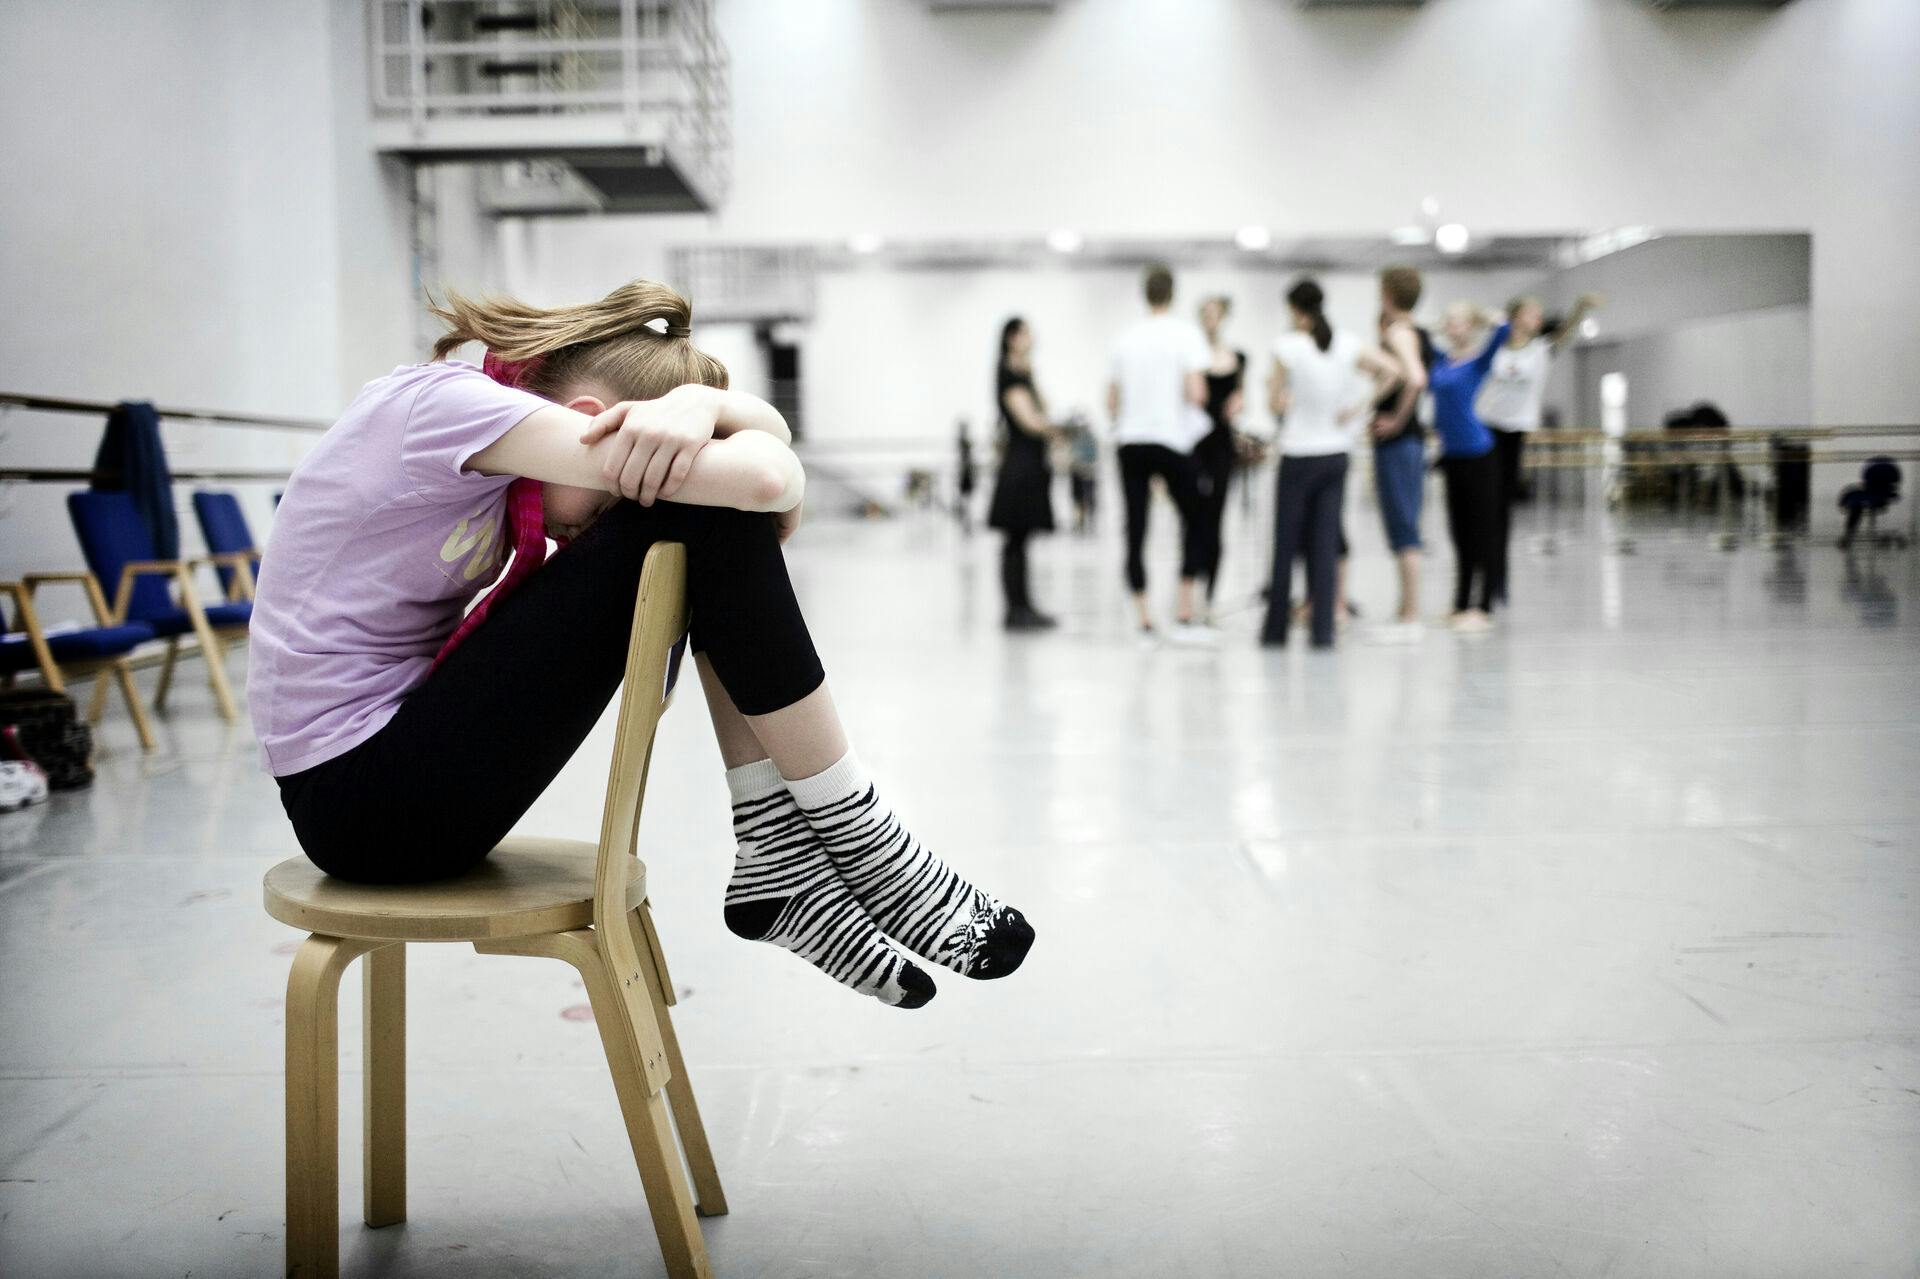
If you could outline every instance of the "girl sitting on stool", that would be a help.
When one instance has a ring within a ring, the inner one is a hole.
[[[665,285],[636,280],[592,304],[552,309],[455,297],[432,311],[448,326],[429,363],[401,367],[368,384],[292,475],[258,577],[249,690],[255,730],[301,847],[324,872],[350,880],[397,883],[456,876],[480,864],[571,757],[620,685],[641,565],[654,542],[685,543],[694,654],[732,793],[738,850],[723,915],[735,934],[786,948],[853,989],[896,1007],[921,1007],[936,993],[930,977],[886,940],[973,978],[1002,977],[1020,965],[1034,936],[1021,914],[963,880],[903,828],[851,752],[785,568],[780,544],[798,527],[804,479],[781,414],[761,400],[729,389],[726,368],[691,344],[689,304]],[[498,574],[510,541],[529,570],[540,561],[548,531],[572,540],[534,573],[517,566],[465,624],[467,605]],[[470,340],[487,346],[486,369],[445,358]]]

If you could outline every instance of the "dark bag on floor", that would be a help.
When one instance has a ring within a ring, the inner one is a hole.
[[[22,747],[45,769],[50,787],[56,790],[86,786],[94,779],[91,766],[92,738],[90,727],[78,716],[73,700],[63,693],[42,689],[0,690],[0,726],[16,726]]]

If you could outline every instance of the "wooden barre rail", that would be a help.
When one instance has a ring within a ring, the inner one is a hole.
[[[1534,456],[1530,445],[1522,460],[1523,468],[1541,470],[1613,466],[1625,468],[1657,468],[1681,466],[1710,466],[1723,464],[1771,466],[1783,463],[1805,465],[1864,462],[1883,457],[1898,460],[1920,460],[1920,448],[1859,450],[1824,452],[1806,457],[1783,459],[1769,452],[1699,452],[1662,454],[1636,451],[1611,459],[1593,455],[1574,457]]]
[[[1857,425],[1828,426],[1792,425],[1736,427],[1635,427],[1615,437],[1596,427],[1546,428],[1528,433],[1530,442],[1549,447],[1568,447],[1612,441],[1633,444],[1666,444],[1692,442],[1769,442],[1777,440],[1789,442],[1883,437],[1907,435],[1920,436],[1920,425],[1905,424]]]

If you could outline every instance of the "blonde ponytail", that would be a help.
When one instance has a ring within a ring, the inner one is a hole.
[[[658,282],[635,279],[594,303],[544,309],[510,298],[470,299],[449,291],[443,304],[428,298],[428,311],[448,327],[434,345],[434,359],[443,359],[466,342],[480,342],[498,360],[530,364],[522,386],[552,399],[563,392],[590,393],[615,399],[654,399],[681,384],[696,383],[725,388],[729,377],[723,364],[691,345],[691,304],[674,290]]]

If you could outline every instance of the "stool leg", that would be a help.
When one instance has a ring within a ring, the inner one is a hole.
[[[649,1093],[640,1063],[640,1046],[626,1033],[617,1004],[619,997],[611,971],[596,950],[595,962],[582,968],[619,1099],[668,1274],[675,1279],[709,1279],[712,1273],[670,1122],[667,1099],[657,1092]]]
[[[369,1227],[382,1227],[406,1220],[406,1043],[405,944],[395,944],[367,954],[362,962],[365,1059],[363,1077],[364,1117],[364,1219]]]
[[[727,1215],[728,1208],[722,1184],[668,1010],[671,994],[666,967],[648,905],[643,902],[629,917],[642,963],[671,1076],[666,1090],[697,1198],[697,1212],[706,1217]]]
[[[317,935],[310,936],[295,956],[289,979],[286,1006],[286,1274],[301,1279],[333,1279],[338,1273],[338,990],[341,977],[351,960],[383,944]]]
[[[711,1279],[712,1272],[674,1135],[666,1098],[649,1089],[639,1042],[626,1028],[626,1006],[615,973],[594,930],[585,929],[534,937],[476,941],[473,947],[483,954],[538,955],[562,960],[576,967],[586,986],[668,1274],[673,1279]]]

